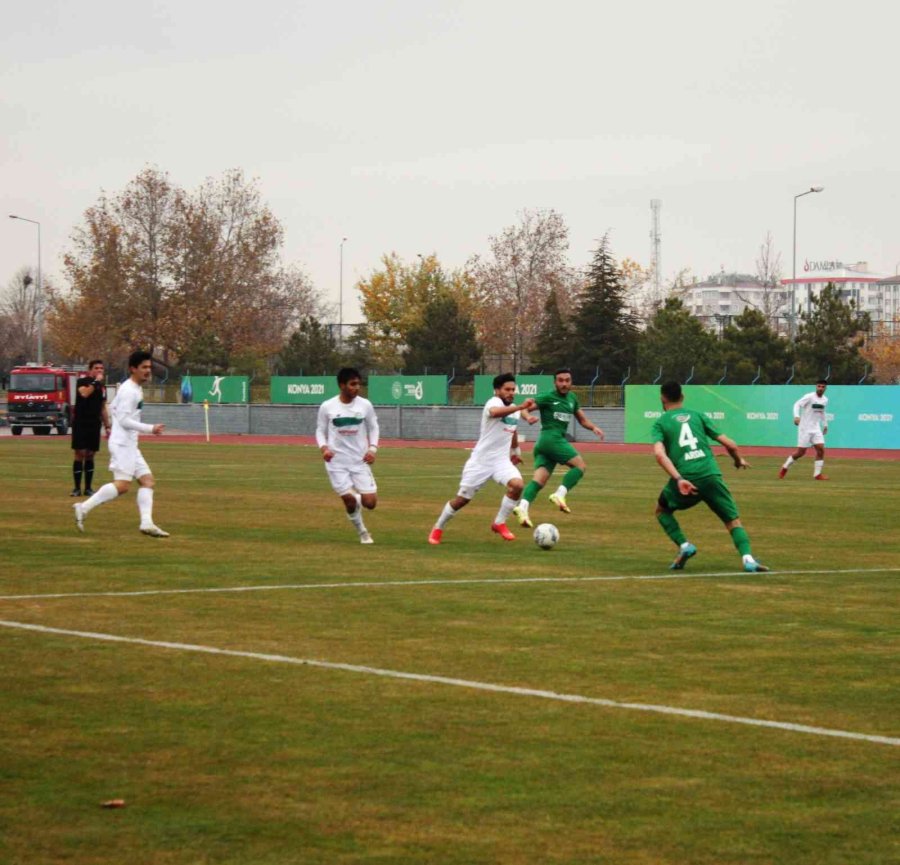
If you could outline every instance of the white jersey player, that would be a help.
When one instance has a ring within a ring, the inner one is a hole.
[[[362,509],[374,510],[377,504],[377,486],[370,467],[375,460],[379,442],[379,425],[372,403],[359,395],[361,376],[355,368],[342,368],[338,373],[339,395],[322,403],[319,408],[317,420],[316,439],[326,465],[326,471],[333,489],[343,500],[349,519],[356,529],[362,544],[373,544],[373,539],[363,523]]]
[[[143,402],[142,383],[149,381],[152,374],[152,362],[150,352],[134,351],[129,358],[129,379],[119,386],[116,396],[109,408],[112,421],[112,429],[108,442],[110,454],[110,470],[113,474],[113,482],[106,484],[84,502],[73,505],[76,527],[83,532],[85,518],[95,507],[114,500],[129,490],[132,480],[138,480],[137,503],[140,515],[140,532],[155,537],[169,537],[167,533],[153,523],[154,478],[138,447],[140,433],[160,435],[164,428],[163,424],[150,425],[141,421]]]
[[[490,529],[506,540],[516,539],[505,523],[521,496],[524,484],[516,464],[522,463],[518,443],[517,426],[521,412],[526,412],[535,405],[534,400],[528,398],[520,405],[513,404],[516,388],[515,377],[511,374],[500,374],[493,379],[494,396],[486,402],[481,419],[480,436],[463,469],[459,490],[456,497],[446,503],[428,538],[429,544],[440,545],[444,528],[457,512],[467,504],[487,481],[491,479],[507,488],[499,509]],[[525,417],[530,423],[536,422],[537,418]]]
[[[803,395],[793,406],[794,423],[798,428],[798,440],[797,449],[785,462],[779,472],[779,478],[784,478],[790,466],[804,455],[809,447],[815,447],[816,457],[814,463],[814,479],[823,481],[829,479],[823,474],[824,460],[824,437],[827,432],[827,413],[828,397],[824,395],[828,385],[825,380],[819,380],[814,391]]]

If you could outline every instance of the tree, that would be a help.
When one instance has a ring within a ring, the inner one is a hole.
[[[728,384],[750,384],[759,373],[759,383],[770,384],[785,382],[789,374],[791,349],[787,340],[771,329],[763,312],[755,309],[747,308],[725,327],[722,339],[723,361],[728,371]]]
[[[0,358],[4,368],[36,359],[36,351],[39,315],[39,301],[35,280],[29,267],[21,267],[0,294]]]
[[[573,322],[573,342],[570,364],[577,373],[584,376],[599,366],[608,381],[618,382],[625,378],[630,368],[635,364],[638,332],[636,320],[626,308],[625,289],[615,261],[609,249],[608,235],[604,235],[598,245],[587,271],[585,283],[576,301],[577,307]]]
[[[766,236],[760,247],[756,262],[756,276],[762,291],[755,299],[735,288],[735,294],[748,306],[762,313],[768,326],[774,330],[777,326],[777,319],[785,314],[785,293],[781,285],[781,255],[774,250],[774,243],[771,232],[767,232]]]
[[[855,301],[844,302],[839,291],[833,283],[828,283],[818,296],[810,296],[810,311],[801,314],[795,346],[797,365],[797,377],[803,380],[814,380],[825,375],[829,367],[831,372],[829,380],[833,383],[856,383],[864,376],[866,363],[860,353],[871,326],[869,314],[857,312]]]
[[[557,301],[565,314],[574,281],[574,274],[566,259],[568,247],[568,229],[562,217],[554,211],[526,211],[522,213],[518,224],[508,227],[499,235],[489,237],[490,255],[485,260],[477,256],[470,260],[468,268],[474,283],[475,316],[480,342],[488,354],[513,354],[513,373],[525,367],[543,323],[543,314],[548,295],[558,291]]]
[[[896,319],[889,324],[884,322],[879,323],[874,334],[869,337],[860,352],[861,357],[872,366],[872,377],[877,384],[900,384],[900,337],[896,334],[900,333],[900,322]]]
[[[282,241],[282,228],[261,198],[256,182],[248,182],[239,170],[228,171],[220,179],[209,179],[192,195],[174,186],[164,172],[148,166],[118,196],[105,197],[86,211],[84,224],[75,229],[65,263],[71,291],[55,297],[49,323],[54,337],[71,357],[98,354],[119,361],[136,346],[148,347],[163,364],[193,364],[223,371],[237,362],[254,365],[280,349],[289,331],[303,315],[316,313],[319,301],[307,278],[298,269],[282,267],[277,257]]]
[[[719,345],[715,337],[698,319],[691,315],[679,298],[669,297],[648,324],[639,341],[638,354],[639,378],[644,381],[653,381],[661,370],[664,379],[673,379],[684,383],[693,373],[693,380],[706,382],[717,381],[721,376],[721,354]]]
[[[287,341],[279,354],[278,363],[281,372],[287,375],[316,374],[320,372],[337,371],[339,357],[335,340],[328,327],[312,316],[305,316],[299,323],[297,328]]]
[[[454,298],[461,309],[467,312],[471,309],[470,284],[466,273],[458,271],[446,275],[434,253],[428,257],[420,256],[416,264],[405,264],[395,252],[382,256],[383,268],[358,282],[357,287],[362,296],[361,308],[366,319],[366,336],[373,363],[384,369],[400,369],[404,363],[404,354],[411,330],[421,325],[427,306],[438,296],[446,294]]]
[[[551,291],[545,303],[543,320],[541,329],[537,335],[531,358],[532,371],[547,370],[555,370],[569,365],[572,339],[572,330],[563,317],[558,300],[557,291]]]
[[[404,352],[404,369],[409,372],[417,372],[426,368],[448,373],[452,370],[466,372],[479,360],[481,353],[476,337],[475,326],[470,316],[463,310],[455,297],[450,292],[441,292],[431,298],[424,308],[421,322],[412,326],[407,335],[407,348]]]

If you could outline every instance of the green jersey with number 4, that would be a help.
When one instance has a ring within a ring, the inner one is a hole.
[[[713,454],[710,439],[716,440],[721,434],[704,414],[691,409],[677,408],[666,412],[654,423],[651,434],[651,442],[663,442],[667,454],[682,477],[689,479],[703,478],[713,475],[721,475],[721,471]]]

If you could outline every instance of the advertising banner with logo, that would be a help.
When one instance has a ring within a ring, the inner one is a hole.
[[[713,385],[686,385],[684,406],[703,412],[715,422],[721,431],[741,444],[793,448],[797,442],[797,429],[793,422],[793,404],[805,394],[815,390],[815,384],[799,385],[749,385],[745,386]],[[830,385],[825,393],[828,398],[826,447],[889,449],[900,449],[900,386]],[[627,385],[625,397],[625,441],[635,443],[650,442],[651,427],[662,412],[658,385]]]
[[[518,403],[529,397],[534,397],[540,394],[553,390],[554,384],[554,379],[552,375],[516,375],[517,388],[516,393],[516,402]],[[483,405],[488,399],[494,395],[492,382],[495,376],[489,375],[475,375],[474,399],[475,405]]]
[[[339,394],[339,388],[335,376],[321,377],[295,376],[273,376],[270,385],[270,399],[273,404],[318,404]]]
[[[448,376],[438,375],[408,376],[400,375],[398,376],[370,376],[368,380],[368,399],[375,405],[446,405],[448,401]]]
[[[245,376],[198,376],[192,375],[186,378],[188,382],[187,388],[183,379],[181,388],[182,398],[189,392],[193,403],[202,403],[206,400],[211,404],[224,404],[247,403],[249,399],[249,378]]]

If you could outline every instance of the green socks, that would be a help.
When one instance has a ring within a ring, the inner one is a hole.
[[[669,538],[679,547],[686,542],[686,537],[674,515],[670,513],[663,512],[657,515],[657,520]]]
[[[573,467],[568,470],[563,478],[562,483],[569,491],[581,480],[584,475],[584,471],[579,468]]]
[[[523,492],[522,498],[530,503],[534,501],[542,488],[536,481],[532,480],[526,486]]]
[[[752,555],[749,537],[745,529],[741,526],[731,529],[730,533],[734,544],[739,553],[743,556],[748,555]]]

